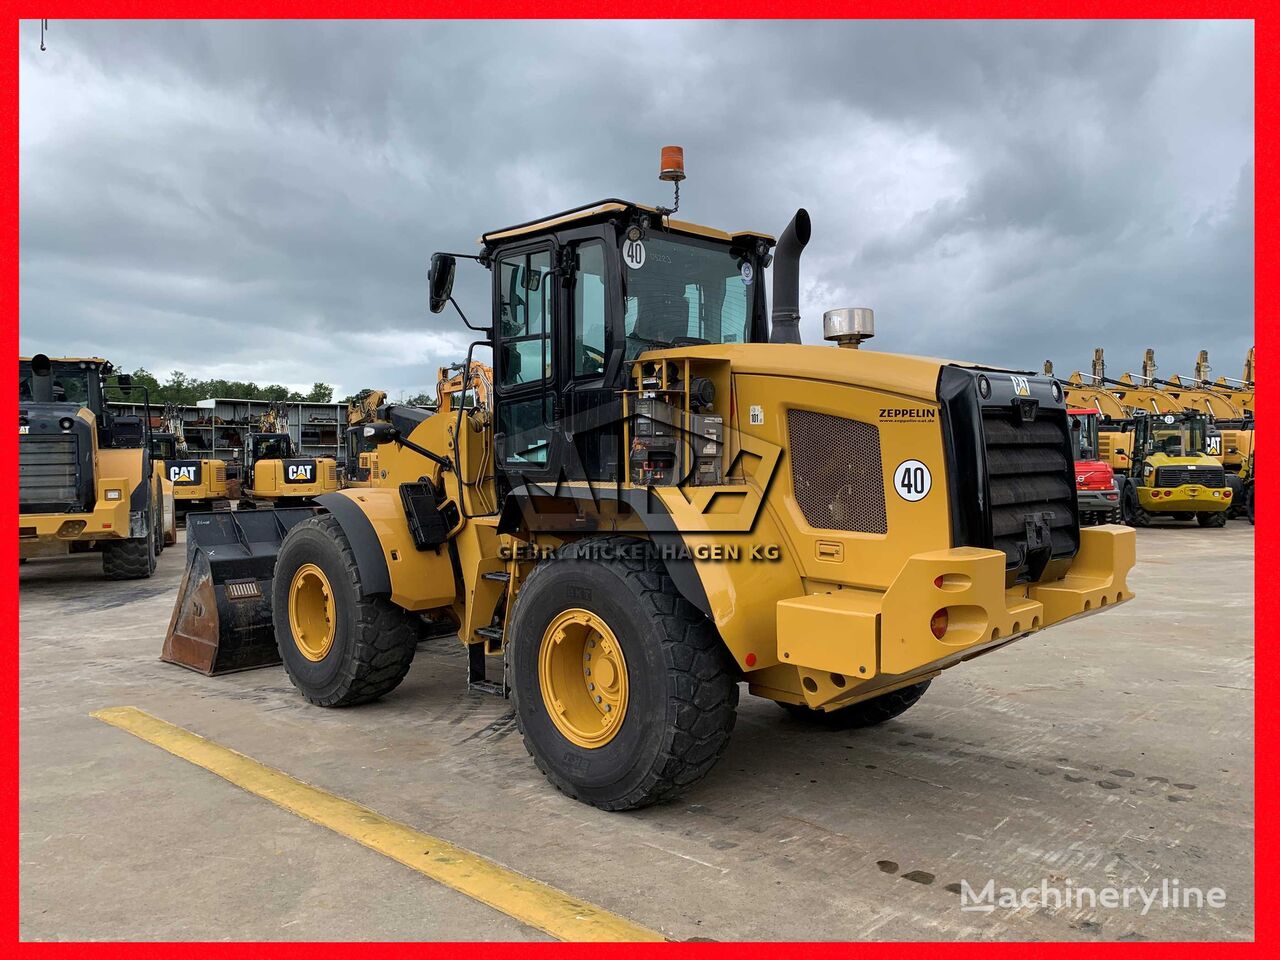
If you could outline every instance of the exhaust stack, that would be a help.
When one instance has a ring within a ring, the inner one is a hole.
[[[799,322],[799,264],[801,253],[809,241],[811,233],[811,222],[807,211],[801,207],[796,213],[778,241],[774,251],[773,268],[773,304],[770,335],[770,343],[800,343]]]
[[[32,401],[38,403],[53,403],[53,381],[51,371],[51,362],[48,356],[44,354],[37,354],[31,359],[32,381],[31,385]]]

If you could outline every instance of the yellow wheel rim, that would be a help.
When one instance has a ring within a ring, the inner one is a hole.
[[[316,564],[307,563],[300,567],[295,574],[290,586],[288,608],[289,623],[297,649],[309,660],[317,662],[323,660],[332,647],[336,631],[336,615],[332,589],[323,571]]]
[[[538,664],[541,693],[550,718],[562,735],[577,746],[592,749],[603,747],[613,739],[622,726],[628,704],[628,676],[622,649],[613,632],[601,618],[586,609],[574,608],[560,613],[547,627],[540,646]]]

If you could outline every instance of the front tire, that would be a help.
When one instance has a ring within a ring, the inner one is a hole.
[[[277,645],[291,682],[311,703],[327,707],[351,706],[379,699],[400,684],[411,665],[421,630],[421,619],[381,596],[364,596],[354,552],[337,519],[323,514],[300,523],[289,531],[281,547],[276,565],[272,595],[273,618]]]
[[[832,730],[858,729],[879,725],[899,716],[916,704],[933,681],[927,680],[849,706],[831,711],[816,710],[805,705],[779,702],[779,706],[796,719]]]
[[[516,719],[527,750],[550,783],[570,797],[609,811],[633,810],[673,798],[706,776],[726,749],[736,716],[738,672],[711,621],[679,594],[661,562],[647,555],[648,542],[618,536],[571,543],[534,569],[518,595],[509,630],[509,654]]]

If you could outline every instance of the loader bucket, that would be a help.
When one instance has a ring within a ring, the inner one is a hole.
[[[272,621],[272,587],[277,556],[283,537],[292,526],[317,514],[316,507],[298,507],[251,511],[190,513],[186,517],[187,563],[160,658],[210,676],[280,663]]]

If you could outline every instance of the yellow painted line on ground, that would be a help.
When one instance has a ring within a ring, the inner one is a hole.
[[[385,817],[368,808],[321,790],[239,753],[131,706],[99,709],[91,715],[205,769],[251,793],[264,798],[286,810],[355,841],[530,926],[565,941],[662,941],[660,934],[539,881],[502,866],[478,854]]]

